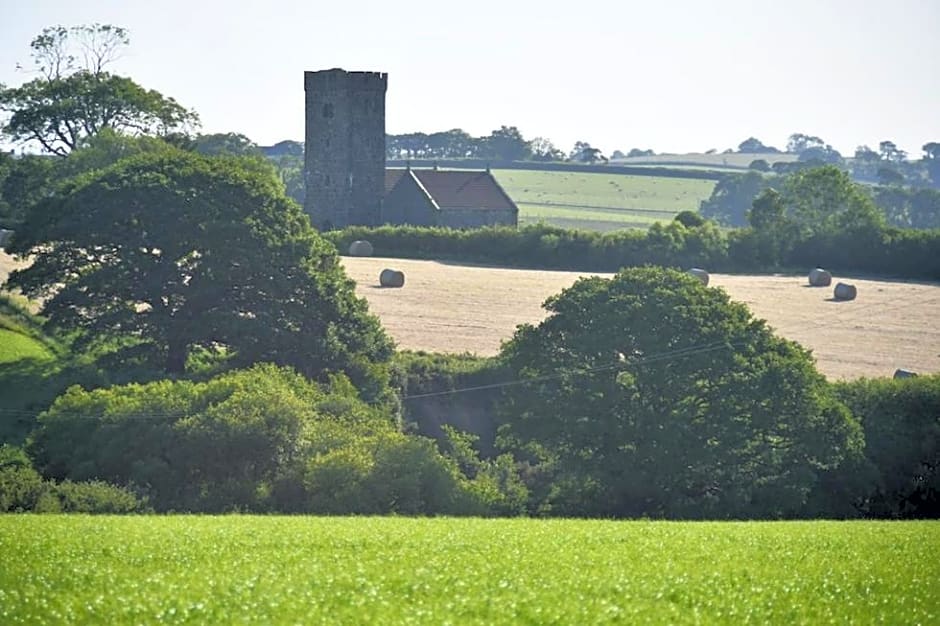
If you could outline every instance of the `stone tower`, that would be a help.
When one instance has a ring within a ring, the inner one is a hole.
[[[355,225],[379,225],[385,174],[385,97],[388,74],[371,72],[346,72],[342,68],[305,73],[305,208],[315,226],[322,230]]]

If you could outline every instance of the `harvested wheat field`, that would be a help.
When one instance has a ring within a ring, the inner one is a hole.
[[[766,319],[781,334],[814,351],[820,370],[831,379],[891,376],[897,367],[920,372],[940,372],[940,284],[918,282],[851,279],[858,289],[858,299],[841,303],[831,299],[832,287],[809,287],[805,276],[749,276],[712,274],[710,285],[725,289],[734,300],[745,303],[757,316]],[[344,257],[343,262],[348,274],[357,282],[357,293],[366,298],[400,348],[444,352],[472,352],[482,355],[494,355],[520,322],[538,323],[545,315],[540,303],[574,282],[582,273],[465,266],[432,261]],[[380,289],[378,277],[383,268],[401,269],[405,275],[404,288]]]

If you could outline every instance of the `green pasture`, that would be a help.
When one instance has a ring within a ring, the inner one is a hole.
[[[652,223],[671,220],[675,215],[657,212],[635,211],[637,212],[614,209],[595,209],[554,206],[545,206],[522,203],[518,204],[520,211],[520,224],[544,222],[558,226],[591,230],[613,230],[627,228],[648,228]]]
[[[25,298],[0,293],[0,364],[12,363],[24,359],[46,360],[54,357],[55,343],[51,340],[47,339],[41,328],[41,320],[28,312],[28,303]]]
[[[617,174],[527,170],[494,170],[495,177],[520,208],[520,223],[543,221],[568,226],[574,221],[583,228],[607,230],[604,224],[617,225],[621,228],[645,228],[656,221],[669,221],[679,212],[685,210],[697,211],[701,201],[709,197],[716,183],[712,180],[625,175]]]
[[[27,358],[43,359],[47,359],[53,356],[51,352],[41,343],[35,339],[26,335],[10,330],[4,328],[0,328],[0,363],[7,363]]]
[[[120,517],[11,515],[0,518],[0,622],[7,624],[48,623],[313,623],[322,624],[473,623],[586,624],[607,623],[679,624],[688,623],[750,624],[853,623],[928,624],[940,621],[940,523],[932,522],[884,522],[708,523],[466,519],[152,516]]]

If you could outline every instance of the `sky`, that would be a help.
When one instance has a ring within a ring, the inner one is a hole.
[[[924,143],[940,140],[940,0],[641,0],[535,0],[407,1],[239,0],[0,0],[0,84],[17,85],[34,76],[15,69],[17,62],[29,66],[29,43],[45,26],[108,23],[128,28],[132,44],[110,68],[195,110],[202,119],[202,132],[240,132],[262,145],[304,137],[303,71],[334,68],[388,72],[387,133],[430,132],[460,128],[477,137],[505,125],[518,127],[526,138],[547,137],[566,152],[579,139],[609,152],[637,148],[676,153],[731,149],[750,136],[782,149],[792,132],[818,136],[848,156],[858,147],[890,139],[916,159]]]

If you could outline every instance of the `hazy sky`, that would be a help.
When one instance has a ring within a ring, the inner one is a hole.
[[[29,62],[29,42],[44,26],[102,22],[128,27],[132,46],[112,69],[171,96],[201,114],[204,132],[240,131],[260,144],[303,137],[303,70],[338,68],[389,72],[387,131],[393,133],[461,128],[476,136],[503,125],[517,125],[526,137],[545,136],[567,151],[576,140],[585,140],[607,152],[649,147],[659,152],[686,152],[733,147],[750,135],[782,148],[793,131],[819,136],[847,155],[859,145],[890,139],[917,158],[923,143],[940,140],[940,0],[674,0],[502,1],[392,0],[288,1],[116,0],[0,0],[0,83],[17,84],[31,77],[14,69],[17,62]]]

